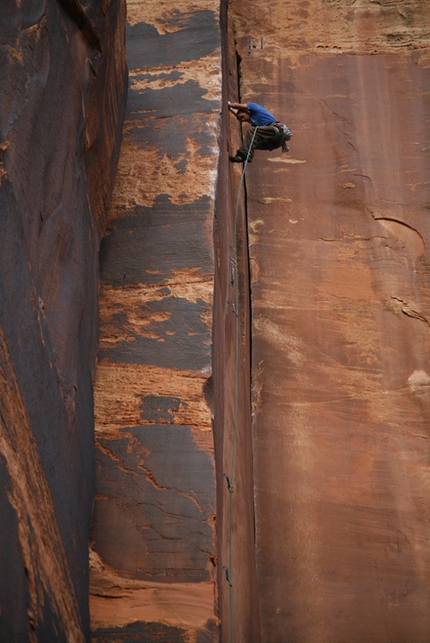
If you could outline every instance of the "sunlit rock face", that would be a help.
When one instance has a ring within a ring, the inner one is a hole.
[[[430,8],[427,2],[274,2],[268,5],[237,1],[230,6],[241,63],[242,100],[262,103],[293,130],[289,154],[257,152],[247,172],[247,186],[252,287],[253,335],[253,418],[258,590],[263,641],[340,642],[430,640],[429,600],[430,543],[429,510],[429,361],[430,283],[429,154]]]
[[[0,274],[0,479],[1,528],[0,587],[0,640],[5,641],[81,641],[89,639],[88,578],[88,539],[93,498],[94,463],[92,377],[97,345],[98,323],[98,251],[117,164],[126,94],[126,68],[124,50],[125,4],[118,0],[107,3],[45,0],[25,2],[1,4],[0,13],[0,106],[0,209],[1,231]]]
[[[128,102],[119,167],[106,234],[101,249],[100,345],[95,381],[96,455],[97,478],[91,546],[91,616],[94,641],[116,640],[207,641],[218,640],[218,620],[216,595],[215,480],[214,448],[211,413],[205,391],[210,391],[212,370],[212,315],[214,284],[213,231],[221,108],[221,39],[218,2],[150,3],[144,1],[127,3],[127,56],[130,75]]]

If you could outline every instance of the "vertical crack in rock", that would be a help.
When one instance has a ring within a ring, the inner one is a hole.
[[[214,427],[217,468],[217,518],[218,556],[217,576],[221,619],[221,641],[244,640],[257,643],[260,639],[259,611],[256,578],[253,497],[253,470],[251,436],[250,395],[250,323],[248,246],[245,203],[243,190],[238,194],[242,168],[229,163],[228,155],[233,154],[240,145],[240,130],[235,119],[227,109],[222,109],[223,143],[221,149],[214,239],[217,257],[214,314],[215,349],[213,358],[214,364]],[[236,48],[234,26],[229,15],[222,13],[224,58],[223,105],[239,100],[239,75],[242,71]],[[222,3],[222,9],[227,13],[227,3]]]

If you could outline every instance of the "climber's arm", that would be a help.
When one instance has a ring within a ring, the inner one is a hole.
[[[229,109],[232,110],[247,110],[247,105],[245,104],[237,103],[233,103],[229,101],[228,104]]]

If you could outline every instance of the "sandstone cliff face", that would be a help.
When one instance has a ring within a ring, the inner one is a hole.
[[[218,156],[219,116],[221,104],[221,42],[218,4],[208,0],[197,3],[177,2],[174,9],[167,3],[132,2],[128,3],[127,52],[130,75],[130,89],[118,175],[109,217],[109,229],[101,248],[100,346],[95,382],[96,446],[97,480],[92,537],[91,605],[93,640],[118,640],[211,641],[217,638],[215,567],[215,470],[211,412],[207,401],[211,388],[212,301],[214,280],[213,225]]]
[[[129,100],[118,175],[101,253],[100,342],[95,380],[96,449],[94,454],[91,375],[97,343],[98,252],[117,161],[125,88],[122,2],[39,1],[0,9],[1,38],[0,189],[3,244],[0,254],[0,507],[2,513],[0,579],[0,641],[82,641],[89,638],[87,541],[91,517],[94,455],[96,462],[96,491],[91,536],[91,621],[93,641],[282,642],[429,641],[429,386],[428,100],[430,10],[427,2],[278,0],[267,3],[234,1],[228,7],[206,0],[197,3],[128,1]],[[224,110],[227,99],[262,102],[294,131],[290,155],[257,153],[246,175],[246,201],[239,168],[227,161],[241,139],[236,120]],[[248,277],[248,240],[252,281],[252,351],[253,441],[250,432],[250,297]]]
[[[237,1],[233,5],[236,44],[241,60],[241,98],[263,103],[293,130],[290,155],[258,153],[247,172],[253,323],[253,418],[258,588],[263,642],[428,641],[430,636],[429,607],[430,528],[429,523],[429,281],[429,140],[430,8],[427,2],[273,2],[266,4]]]
[[[227,45],[227,3],[202,2],[190,4],[182,2],[172,10],[165,2],[153,6],[145,2],[129,2],[127,44],[130,73],[130,91],[119,170],[109,221],[109,231],[102,245],[101,337],[95,389],[97,456],[97,480],[91,551],[91,605],[93,640],[219,641],[235,635],[249,643],[259,637],[253,530],[252,454],[250,436],[249,295],[245,213],[242,194],[237,200],[239,184],[228,161],[229,113],[221,105],[221,94],[237,98],[236,54],[233,41]],[[236,124],[231,132],[235,146],[240,139]]]
[[[87,545],[92,507],[94,467],[92,377],[98,334],[98,250],[117,161],[126,88],[124,45],[125,6],[121,1],[90,2],[42,0],[38,2],[4,3],[0,9],[0,105],[0,200],[1,235],[0,268],[0,476],[1,532],[0,585],[0,640],[5,641],[88,641],[89,631]]]

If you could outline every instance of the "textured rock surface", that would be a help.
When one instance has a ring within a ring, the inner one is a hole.
[[[240,134],[236,121],[232,119],[227,109],[222,110],[222,131],[214,238],[216,258],[214,307],[213,390],[214,428],[216,454],[217,482],[218,595],[221,620],[221,641],[245,641],[249,643],[259,641],[259,618],[256,583],[252,455],[250,387],[250,299],[245,194],[241,167],[229,163],[228,155],[240,145]],[[223,74],[224,108],[229,100],[238,100],[237,67],[235,46],[227,15],[223,15],[223,33],[227,36],[224,41]]]
[[[0,209],[2,246],[0,253],[0,503],[2,520],[0,570],[0,641],[83,641],[89,637],[88,582],[88,541],[93,495],[94,470],[92,376],[97,340],[98,249],[118,155],[125,95],[124,6],[121,2],[90,3],[42,1],[1,4],[0,13],[0,107]]]
[[[430,532],[429,513],[429,244],[429,48],[430,9],[427,2],[300,2],[244,3],[234,2],[236,45],[242,60],[242,99],[263,103],[290,126],[294,133],[289,156],[259,152],[248,171],[247,186],[252,278],[254,436],[258,584],[263,642],[428,641],[430,636],[429,603]]]
[[[218,157],[219,116],[221,104],[221,45],[218,3],[169,3],[128,2],[127,54],[130,71],[129,99],[118,176],[109,218],[109,231],[102,244],[101,265],[102,272],[100,346],[95,388],[97,481],[92,539],[91,609],[93,640],[213,641],[219,636],[216,609],[215,470],[211,412],[204,392],[211,393],[212,298],[214,285],[213,224]]]
[[[225,3],[177,3],[128,0],[128,57],[132,72],[119,173],[101,255],[102,274],[99,359],[95,380],[97,485],[91,543],[91,605],[93,641],[221,641],[325,643],[429,641],[429,400],[429,137],[430,9],[427,2],[281,0],[230,3],[230,29],[221,70],[221,34],[227,32]],[[39,1],[0,8],[1,41],[0,190],[3,245],[0,255],[0,503],[2,526],[0,533],[0,641],[82,641],[89,637],[87,543],[91,509],[93,464],[91,373],[97,341],[97,256],[116,166],[125,77],[121,24],[126,10],[122,2]],[[294,132],[290,155],[258,153],[247,172],[247,205],[238,195],[241,168],[226,161],[240,139],[236,121],[221,108],[221,73],[225,100],[258,100],[287,122]],[[250,459],[249,300],[245,219],[248,208],[253,320],[253,467]],[[256,550],[254,541],[253,478],[256,504]],[[237,93],[236,62],[240,64],[241,95]]]

